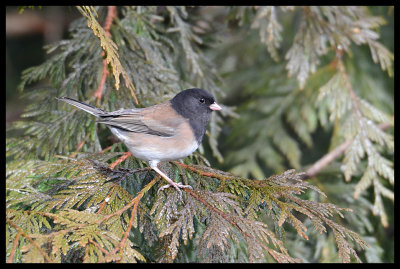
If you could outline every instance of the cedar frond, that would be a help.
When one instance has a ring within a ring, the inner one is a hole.
[[[165,252],[160,261],[175,261],[182,247],[181,242],[186,245],[195,238],[199,238],[200,249],[199,255],[215,248],[221,249],[221,256],[227,255],[233,242],[246,241],[249,254],[249,261],[261,261],[269,257],[279,262],[296,262],[300,260],[291,257],[283,243],[267,225],[258,219],[257,214],[249,215],[249,211],[258,212],[263,204],[268,205],[268,211],[279,209],[281,213],[273,219],[281,227],[286,221],[295,227],[299,235],[307,239],[307,229],[292,211],[297,211],[309,217],[319,232],[326,232],[323,223],[335,231],[339,250],[345,262],[350,255],[356,255],[348,244],[343,241],[346,236],[355,239],[358,244],[362,245],[363,241],[351,232],[331,219],[335,213],[341,215],[342,209],[330,204],[319,203],[300,199],[299,195],[310,189],[324,195],[319,189],[302,181],[303,174],[291,170],[264,180],[255,180],[238,178],[225,172],[201,166],[175,163],[164,168],[170,174],[181,175],[174,180],[189,180],[190,183],[203,181],[218,180],[214,190],[185,190],[185,198],[171,188],[157,194],[153,202],[146,194],[157,181],[152,181],[138,192],[130,193],[122,188],[120,184],[142,174],[143,170],[132,170],[128,169],[112,170],[104,163],[116,154],[89,154],[90,158],[63,158],[55,162],[39,161],[30,163],[22,170],[14,163],[8,167],[7,191],[18,194],[7,200],[7,216],[11,221],[26,224],[20,228],[34,235],[34,240],[41,246],[45,244],[52,255],[50,259],[61,260],[61,253],[65,255],[80,248],[84,250],[83,259],[88,262],[129,261],[145,260],[142,252],[131,247],[136,244],[128,237],[129,229],[143,231],[143,221],[150,220],[155,226],[146,227],[147,232],[142,235],[154,238],[148,242],[158,241],[163,244],[162,248]],[[201,223],[206,228],[199,232],[197,222]],[[33,195],[24,189],[34,189]],[[47,198],[38,201],[39,194]],[[132,207],[131,218],[127,215]],[[158,233],[158,240],[152,236]],[[35,248],[30,248],[37,255]]]
[[[135,99],[136,103],[138,103],[135,93],[135,88],[130,78],[130,77],[124,69],[119,60],[118,52],[117,51],[118,47],[107,34],[105,31],[97,21],[95,17],[97,13],[94,7],[88,6],[84,6],[80,7],[77,7],[81,14],[87,18],[88,23],[88,27],[92,28],[93,31],[96,36],[99,37],[101,45],[105,52],[107,63],[111,65],[113,73],[115,80],[115,87],[118,91],[119,87],[119,76],[122,75],[125,81],[126,87],[130,89],[132,95]]]
[[[375,206],[373,212],[381,216],[381,221],[384,226],[388,225],[385,211],[381,202],[381,195],[391,198],[394,192],[386,188],[382,188],[380,181],[382,178],[388,180],[390,184],[394,185],[394,176],[393,163],[381,155],[382,148],[391,153],[394,149],[393,136],[379,129],[377,123],[384,122],[390,123],[394,121],[387,115],[356,95],[343,64],[342,60],[338,60],[338,71],[324,86],[320,88],[319,99],[325,99],[325,103],[329,97],[328,105],[331,115],[330,120],[343,122],[341,132],[344,138],[351,141],[350,146],[346,149],[343,161],[344,165],[343,170],[346,181],[350,181],[351,177],[359,171],[361,161],[366,158],[368,163],[359,182],[356,186],[354,192],[354,197],[359,197],[361,193],[371,186],[374,187],[375,199]]]

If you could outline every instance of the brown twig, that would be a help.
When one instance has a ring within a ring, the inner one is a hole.
[[[179,161],[173,161],[173,163],[180,166],[184,168],[192,171],[202,176],[216,178],[222,180],[232,179],[238,177],[231,176],[227,176],[204,171],[193,166],[178,162]]]
[[[343,154],[347,148],[351,145],[354,139],[351,139],[346,141],[340,145],[332,151],[325,155],[311,166],[306,172],[306,176],[304,179],[310,178],[315,176],[319,171],[325,167],[334,160]]]
[[[140,200],[143,196],[160,178],[161,177],[156,177],[142,189],[134,199],[127,205],[121,209],[109,215],[105,216],[102,220],[98,221],[98,225],[105,221],[109,219],[113,216],[118,215],[125,211],[131,207],[132,207],[131,215],[130,220],[123,237],[119,245],[111,252],[106,256],[106,260],[107,260],[107,256],[115,254],[118,250],[122,251],[126,241],[129,234],[135,218],[138,206]]]
[[[11,250],[9,258],[7,262],[10,263],[14,262],[13,261],[13,258],[16,251],[17,245],[18,247],[19,237],[23,234],[19,230],[15,238],[14,239],[12,250]]]
[[[132,154],[131,152],[125,152],[124,154],[115,161],[109,166],[110,169],[114,169],[115,167],[116,166],[121,163],[129,157],[133,155]]]
[[[107,215],[96,223],[100,224],[107,220],[116,215],[120,215],[121,213],[125,211],[131,207],[136,203],[136,200],[139,196],[139,201],[146,191],[147,192],[160,178],[159,176],[155,178],[145,186],[131,202],[124,207],[119,210],[114,212],[114,213]]]
[[[116,253],[119,249],[120,251],[122,256],[122,251],[124,247],[132,226],[133,224],[134,218],[135,220],[138,205],[140,200],[143,195],[143,193],[139,193],[139,195],[134,199],[135,203],[133,205],[132,212],[131,210],[131,215],[128,226],[120,243],[111,253],[112,254]]]
[[[210,204],[194,191],[190,189],[186,188],[183,189],[183,190],[202,203],[208,208],[220,216],[228,222],[247,238],[252,241],[255,241],[263,248],[273,257],[277,260],[276,251],[267,247],[256,237],[242,229],[229,215],[219,209],[215,207],[214,207]],[[300,260],[292,258],[289,256],[285,253],[287,252],[281,249],[284,253],[279,253],[282,254],[287,255],[287,259],[292,262],[300,261]]]
[[[103,89],[106,81],[107,76],[109,73],[107,66],[107,62],[106,59],[103,59],[103,70],[100,82],[98,87],[94,95],[98,100],[100,100],[102,96]],[[116,6],[109,6],[107,16],[105,22],[104,29],[107,36],[111,36],[110,32],[110,28],[112,24],[113,18],[117,15],[117,11]],[[102,51],[102,57],[106,56],[105,55],[104,51]]]
[[[94,95],[98,100],[100,100],[102,96],[102,92],[106,81],[106,79],[109,73],[107,66],[107,62],[106,59],[103,59],[103,64],[102,62],[103,68],[102,77],[101,77],[99,85]],[[105,55],[104,50],[101,54],[103,58]]]
[[[90,134],[91,133],[87,133],[85,137],[77,146],[77,147],[74,152],[73,151],[70,155],[71,158],[75,158],[77,154],[78,151],[82,148],[85,143],[85,141],[89,138]]]
[[[310,167],[306,172],[306,178],[310,178],[315,176],[319,171],[325,167],[335,159],[342,155],[351,144],[353,143],[354,139],[349,139],[341,144],[335,149],[324,156]],[[359,100],[353,89],[351,85],[350,80],[345,70],[344,63],[343,65],[342,57],[344,53],[342,46],[338,46],[336,51],[335,66],[343,76],[345,85],[351,99],[354,107],[355,112],[357,116],[360,120],[361,128],[363,129],[361,118],[362,117],[361,112],[359,106]],[[388,128],[393,125],[390,123],[383,123],[377,126],[379,129],[384,130]]]
[[[107,255],[110,253],[102,247],[96,242],[91,239],[89,239],[89,242],[94,245],[101,251],[105,254]]]
[[[97,210],[96,214],[100,214],[104,208],[107,203],[108,199],[110,199],[110,196],[112,195],[108,194],[104,200],[100,205],[98,210]]]
[[[325,155],[311,166],[306,172],[306,178],[309,178],[313,177],[320,172],[320,171],[334,160],[343,154],[346,150],[352,143],[354,139],[349,139],[341,144],[336,148],[327,154]],[[391,126],[393,125],[390,123],[382,123],[377,126],[380,130],[385,130]]]
[[[7,218],[6,221],[8,223],[14,228],[23,236],[35,247],[36,247],[41,254],[45,259],[46,260],[51,263],[55,263],[54,262],[33,239],[28,235],[17,225],[14,222]]]
[[[79,143],[75,151],[79,151],[83,146],[85,142],[85,140],[83,140],[83,141]]]
[[[112,149],[113,145],[110,146],[105,148],[100,152],[103,153],[107,151]]]

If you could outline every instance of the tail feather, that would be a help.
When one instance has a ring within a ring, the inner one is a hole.
[[[59,98],[55,98],[57,99],[65,102],[76,107],[89,113],[97,117],[101,116],[100,115],[105,113],[106,112],[102,110],[90,105],[73,99],[66,97],[61,97]]]

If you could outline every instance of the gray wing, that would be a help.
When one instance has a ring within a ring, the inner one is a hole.
[[[167,115],[170,113],[164,113],[158,114],[158,119],[151,113],[148,111],[156,110],[166,105],[162,104],[153,107],[152,110],[146,109],[123,109],[111,112],[107,112],[85,103],[66,97],[57,98],[57,99],[68,103],[93,115],[100,118],[99,123],[103,123],[111,127],[119,129],[123,131],[130,132],[143,133],[165,137],[170,137],[174,135],[176,128],[179,124],[174,118]]]
[[[101,120],[97,121],[100,123],[103,123],[111,127],[119,129],[123,131],[148,134],[165,137],[170,137],[175,135],[176,128],[178,124],[174,119],[169,119],[159,120],[146,116],[142,114],[143,109],[130,109],[128,110],[124,110],[116,111],[99,116]]]

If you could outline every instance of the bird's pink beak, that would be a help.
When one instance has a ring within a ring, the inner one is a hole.
[[[217,110],[221,110],[222,108],[215,102],[209,106],[210,109],[216,111]]]

